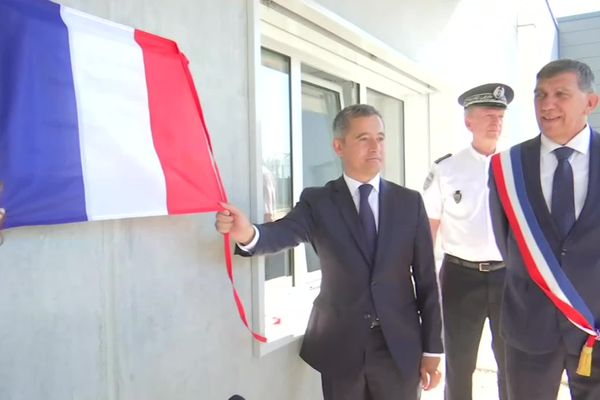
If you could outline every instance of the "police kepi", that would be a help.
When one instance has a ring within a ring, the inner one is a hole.
[[[514,93],[512,88],[506,84],[498,83],[489,83],[475,87],[463,93],[458,99],[458,103],[466,109],[467,108],[474,105],[481,106],[505,108],[514,99]]]

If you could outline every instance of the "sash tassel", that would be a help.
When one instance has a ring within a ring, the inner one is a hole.
[[[576,371],[577,374],[582,376],[589,377],[591,376],[592,358],[594,344],[598,340],[598,336],[594,336],[590,335],[586,341],[581,351],[577,370]]]

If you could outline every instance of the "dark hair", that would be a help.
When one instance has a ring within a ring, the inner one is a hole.
[[[580,61],[569,59],[558,59],[560,60],[555,60],[547,64],[537,73],[536,77],[537,81],[548,79],[565,72],[572,72],[577,75],[578,85],[580,90],[590,93],[594,92],[594,85],[595,77],[590,67],[586,64]]]
[[[333,123],[333,129],[334,137],[338,138],[342,138],[345,134],[349,126],[352,119],[362,117],[367,117],[375,115],[379,117],[383,121],[382,116],[376,108],[367,104],[353,104],[342,109],[335,117]]]

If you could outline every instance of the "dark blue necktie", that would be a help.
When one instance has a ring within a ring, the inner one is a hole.
[[[551,209],[551,213],[558,227],[562,240],[566,237],[575,222],[574,187],[573,173],[571,165],[568,160],[569,156],[573,153],[574,149],[567,147],[560,147],[552,151],[557,159],[558,163],[554,173],[552,189]]]
[[[371,258],[370,261],[373,262],[375,253],[377,238],[377,232],[374,215],[368,201],[369,195],[373,189],[373,186],[369,184],[364,184],[359,187],[360,196],[359,209],[359,217],[364,230],[365,231],[367,248]]]

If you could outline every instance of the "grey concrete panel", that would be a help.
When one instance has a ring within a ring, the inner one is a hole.
[[[579,59],[587,57],[594,55],[600,54],[600,43],[588,43],[586,44],[563,46],[561,44],[561,49],[560,54],[561,58],[568,58]]]
[[[109,334],[106,321],[106,270],[108,263],[105,250],[108,244],[104,229],[105,223],[94,223],[14,229],[5,233],[5,243],[0,248],[0,398],[4,400],[67,399],[107,399],[107,350],[104,345]]]
[[[567,32],[560,32],[559,38],[561,46],[566,46],[595,43],[600,47],[600,17],[598,20],[598,27],[593,29],[575,31]]]
[[[600,13],[587,13],[589,14],[584,14],[562,18],[558,18],[557,21],[559,25],[559,30],[562,32],[568,32],[583,31],[591,29],[597,29],[600,25]]]

